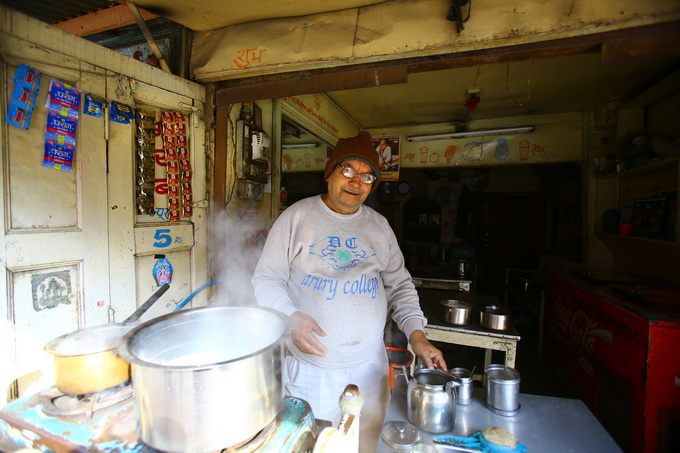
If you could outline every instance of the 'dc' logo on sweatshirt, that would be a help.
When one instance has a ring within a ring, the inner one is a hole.
[[[375,255],[373,248],[361,241],[355,236],[343,229],[339,229],[316,243],[310,246],[309,253],[318,257],[323,260],[336,270],[345,271],[352,269],[358,264],[366,260]]]

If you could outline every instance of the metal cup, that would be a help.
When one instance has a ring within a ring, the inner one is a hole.
[[[449,373],[459,379],[461,383],[458,387],[458,393],[456,402],[460,405],[469,405],[472,399],[473,380],[473,376],[471,371],[465,368],[458,367],[450,370]]]

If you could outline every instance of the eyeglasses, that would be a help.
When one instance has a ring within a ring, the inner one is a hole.
[[[377,179],[376,176],[370,173],[365,173],[359,174],[357,172],[353,167],[349,166],[341,166],[342,170],[342,173],[346,178],[351,179],[358,175],[362,183],[367,184],[371,184]]]

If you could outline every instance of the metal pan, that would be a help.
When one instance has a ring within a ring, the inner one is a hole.
[[[130,376],[130,364],[119,357],[116,351],[122,337],[136,325],[141,317],[169,288],[169,283],[161,287],[130,316],[121,323],[100,325],[82,329],[57,337],[46,344],[43,349],[54,356],[55,382],[57,389],[66,394],[73,395],[81,395],[93,393],[110,388],[129,380]]]
[[[442,315],[445,322],[449,324],[462,326],[463,325],[467,325],[470,321],[470,315],[472,311],[472,304],[462,300],[450,299],[440,301],[443,311]]]
[[[502,331],[510,329],[512,320],[511,311],[505,308],[493,305],[480,307],[480,323],[482,327],[489,329]]]

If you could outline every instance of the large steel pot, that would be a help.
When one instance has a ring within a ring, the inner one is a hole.
[[[247,441],[274,420],[283,405],[281,366],[283,355],[283,340],[289,332],[288,318],[279,312],[259,307],[230,307],[215,306],[196,308],[165,315],[142,324],[125,335],[118,349],[119,355],[131,364],[137,420],[141,439],[154,448],[168,452],[205,451],[219,450]]]
[[[100,325],[81,329],[58,337],[45,344],[44,350],[52,354],[54,358],[55,384],[58,390],[68,395],[81,395],[93,393],[110,388],[129,380],[130,376],[130,365],[118,356],[116,350],[122,337],[133,328],[142,315],[169,289],[169,285],[165,284],[160,288],[148,299],[129,317],[121,323]]]

